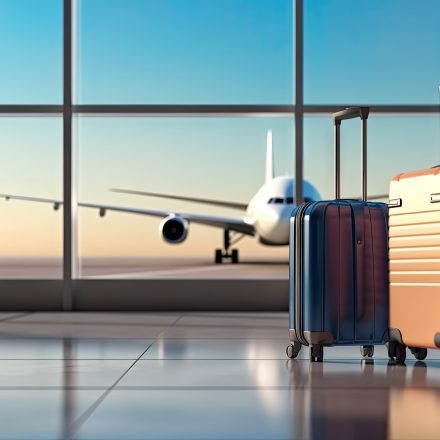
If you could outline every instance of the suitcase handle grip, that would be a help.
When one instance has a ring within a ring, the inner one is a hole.
[[[335,113],[333,115],[333,120],[335,125],[340,124],[342,120],[355,118],[358,117],[362,119],[362,120],[366,120],[368,118],[369,114],[369,107],[351,107]]]
[[[333,114],[333,120],[335,129],[334,132],[334,145],[335,149],[334,153],[335,163],[335,198],[340,200],[340,132],[341,120],[350,119],[358,117],[362,120],[361,149],[361,163],[362,175],[361,182],[362,200],[367,201],[367,121],[369,113],[369,107],[351,107]]]

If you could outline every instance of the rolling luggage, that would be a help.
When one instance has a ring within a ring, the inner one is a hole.
[[[297,356],[302,345],[310,346],[310,360],[323,361],[323,346],[340,345],[360,345],[362,356],[373,357],[375,344],[384,343],[388,333],[388,267],[387,204],[366,202],[366,146],[366,125],[369,111],[367,107],[346,109],[333,115],[335,130],[335,186],[336,200],[308,202],[299,206],[291,219],[289,287],[289,335],[291,343],[286,350],[287,356],[292,359]],[[362,200],[339,199],[340,191],[340,125],[342,120],[360,116],[362,123]]]
[[[427,348],[440,348],[440,166],[434,168],[400,174],[394,177],[390,184],[389,235],[390,307],[390,335],[389,354],[391,358],[396,352],[405,353],[405,346],[409,347],[416,358],[422,360],[427,356]]]

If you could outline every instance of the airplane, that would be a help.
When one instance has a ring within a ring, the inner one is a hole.
[[[245,215],[237,216],[211,215],[147,209],[79,202],[78,206],[98,210],[100,217],[104,217],[108,211],[122,212],[124,213],[158,217],[162,218],[158,229],[164,241],[170,244],[180,244],[187,238],[190,223],[194,223],[224,229],[223,249],[215,249],[215,263],[219,264],[228,259],[235,264],[239,262],[238,249],[230,248],[245,236],[252,236],[257,238],[261,244],[269,246],[284,246],[289,244],[289,224],[291,215],[296,205],[294,197],[295,179],[290,176],[275,176],[274,169],[273,146],[272,131],[268,129],[266,147],[266,165],[265,182],[252,198],[248,204],[243,203],[173,195],[126,189],[115,188],[110,191],[119,193],[162,198],[241,210]],[[63,204],[61,200],[6,194],[0,194],[6,201],[14,199],[52,204],[55,211]],[[303,194],[305,202],[321,200],[320,194],[310,182],[303,180]]]
[[[246,236],[256,236],[261,244],[269,246],[284,246],[289,244],[289,225],[292,212],[296,205],[294,200],[295,182],[294,178],[289,176],[281,176],[275,177],[274,168],[273,142],[272,131],[268,129],[266,145],[266,165],[265,182],[252,198],[248,204],[233,202],[190,197],[186,197],[135,190],[115,188],[109,191],[120,193],[152,197],[157,197],[210,205],[220,207],[237,209],[245,212],[245,216],[237,217],[175,213],[168,213],[167,217],[162,220],[160,227],[164,240],[171,244],[180,243],[186,239],[190,222],[198,223],[224,229],[223,249],[215,249],[215,264],[221,264],[226,259],[230,259],[232,263],[238,263],[239,259],[238,250],[233,248],[229,253],[230,247]],[[319,192],[310,182],[303,180],[303,186],[304,202],[313,201],[321,199]]]

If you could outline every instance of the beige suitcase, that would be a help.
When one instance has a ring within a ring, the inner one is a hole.
[[[402,354],[402,346],[408,346],[418,360],[426,357],[427,348],[440,348],[440,166],[434,168],[400,174],[394,177],[390,185],[389,234],[390,312],[390,356]]]

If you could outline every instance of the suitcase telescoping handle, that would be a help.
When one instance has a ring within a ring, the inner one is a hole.
[[[369,113],[369,107],[351,107],[333,114],[334,130],[334,141],[335,149],[334,153],[335,167],[335,198],[340,199],[340,128],[342,120],[359,117],[362,121],[361,126],[362,133],[361,136],[361,161],[362,177],[361,182],[362,198],[365,202],[367,198],[367,121]]]

